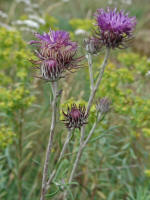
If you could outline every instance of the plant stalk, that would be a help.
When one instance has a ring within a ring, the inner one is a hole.
[[[80,144],[78,152],[74,163],[73,166],[70,177],[69,178],[69,183],[70,185],[74,177],[75,172],[81,157],[83,150],[93,133],[96,127],[97,123],[96,121],[93,125],[93,126],[89,134],[88,135],[87,139],[86,139],[84,143],[85,127],[85,125],[82,127],[81,132]],[[88,103],[86,111],[86,114],[88,114],[92,105],[96,92],[100,84],[104,73],[105,67],[106,67],[110,52],[110,49],[108,48],[107,47],[105,57],[103,62],[101,68],[99,75],[96,82],[95,87],[90,86],[92,87],[90,88],[92,88]],[[66,200],[67,198],[67,190],[64,195],[64,199]],[[91,70],[90,72],[91,67],[89,67],[89,68],[90,78],[91,76]],[[92,81],[91,84],[93,84]],[[101,116],[97,117],[100,118],[100,117]]]
[[[59,163],[63,157],[65,153],[67,147],[72,135],[73,129],[68,129],[68,132],[67,137],[64,144],[61,152],[57,162]],[[50,177],[49,178],[48,182],[47,183],[47,190],[50,185],[53,179],[54,178],[57,171],[58,170],[54,169]]]
[[[104,73],[105,67],[106,67],[110,52],[110,48],[107,48],[106,51],[105,57],[101,67],[101,69],[98,77],[94,88],[93,89],[89,98],[88,105],[87,104],[86,114],[89,113],[91,107],[93,102],[93,100],[95,96],[97,90],[100,84]]]
[[[47,148],[45,160],[43,172],[42,185],[41,196],[40,200],[45,200],[46,190],[47,186],[48,170],[49,163],[50,157],[52,146],[54,134],[56,123],[57,104],[57,88],[58,90],[57,86],[57,82],[53,82],[51,83],[53,96],[52,107],[52,115],[50,131],[49,139]]]
[[[91,92],[93,90],[94,86],[94,80],[93,75],[92,62],[92,57],[90,53],[87,54],[88,62],[89,70],[90,80]]]

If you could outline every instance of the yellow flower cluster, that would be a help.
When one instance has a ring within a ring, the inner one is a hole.
[[[0,127],[0,148],[1,150],[5,148],[6,148],[6,146],[12,143],[14,136],[15,138],[15,133],[9,128],[3,125],[3,126]]]
[[[32,104],[35,99],[31,92],[30,75],[29,77],[30,71],[30,64],[28,60],[34,57],[31,53],[27,46],[26,42],[22,40],[21,34],[17,31],[13,31],[7,30],[3,28],[0,28],[0,49],[1,47],[0,55],[0,64],[1,68],[0,81],[0,107],[1,121],[4,125],[0,129],[0,148],[4,148],[12,142],[14,136],[13,129],[17,136],[17,131],[18,121],[20,110],[23,110],[27,108]]]
[[[113,113],[118,116],[116,119],[120,119],[115,122],[119,125],[122,125],[127,128],[130,133],[136,135],[144,134],[146,137],[150,134],[148,130],[150,130],[150,102],[148,94],[148,88],[145,87],[148,81],[146,74],[150,67],[150,63],[146,57],[141,58],[138,54],[132,53],[125,53],[121,54],[118,54],[118,61],[121,63],[118,65],[111,63],[109,63],[104,74],[101,86],[99,89],[98,94],[100,96],[109,96],[113,103]]]
[[[146,169],[148,170],[145,170],[145,175],[148,177],[150,177],[150,169]]]
[[[86,19],[71,19],[69,22],[71,26],[72,26],[74,30],[79,29],[81,29],[89,32],[89,30],[93,29],[94,20]]]
[[[30,91],[24,88],[24,86],[19,86],[19,87],[13,90],[4,88],[0,88],[0,110],[9,113],[14,112],[19,110],[17,109],[21,109],[29,107],[34,101],[35,99],[35,97],[30,95]]]
[[[0,28],[0,45],[1,49],[0,54],[0,63],[2,71],[1,75],[0,80],[1,85],[6,85],[8,82],[8,84],[11,82],[20,82],[20,80],[23,81],[28,78],[28,72],[31,65],[30,64],[29,59],[31,59],[34,57],[33,55],[27,47],[27,46],[26,42],[22,40],[20,33],[17,31],[10,31],[3,28]]]

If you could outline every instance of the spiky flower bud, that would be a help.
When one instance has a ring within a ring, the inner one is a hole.
[[[83,125],[87,123],[87,119],[88,115],[86,113],[85,115],[86,108],[85,110],[85,106],[80,106],[82,105],[77,106],[76,104],[72,104],[70,108],[69,106],[66,114],[63,110],[63,114],[65,118],[65,120],[63,120],[65,123],[66,127],[70,129],[71,128],[78,128],[80,129]]]
[[[30,44],[34,44],[37,46],[37,50],[35,52],[38,59],[39,60],[31,60],[31,61],[36,67],[41,69],[42,78],[48,81],[56,81],[61,78],[63,77],[62,73],[67,70],[71,70],[80,67],[79,63],[82,59],[82,57],[78,58],[76,58],[77,49],[78,47],[77,43],[70,40],[69,33],[64,31],[54,31],[50,30],[49,33],[45,33],[42,35],[36,33],[35,36],[38,40],[34,40],[30,41]]]
[[[102,46],[101,42],[100,41],[100,40],[95,37],[90,37],[86,39],[85,38],[84,43],[85,47],[87,52],[91,54],[97,54],[100,50]]]
[[[111,102],[107,97],[103,97],[105,98],[98,99],[96,106],[97,111],[102,113],[103,114],[109,111],[110,109]]]
[[[62,66],[59,64],[58,64],[56,60],[45,60],[41,66],[41,71],[42,75],[45,79],[46,80],[56,81],[57,80],[61,78],[62,74],[62,73],[64,70],[63,66]]]
[[[98,32],[97,32],[95,37],[99,39],[103,45],[109,48],[125,48],[126,46],[126,42],[127,42],[133,38],[133,32],[136,25],[136,18],[134,17],[129,17],[127,13],[126,15],[123,10],[122,10],[118,12],[117,9],[112,10],[109,8],[107,8],[107,11],[106,11],[102,9],[98,9],[95,15],[97,23],[96,26],[98,26]]]

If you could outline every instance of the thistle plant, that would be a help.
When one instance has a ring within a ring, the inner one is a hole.
[[[30,44],[34,44],[38,47],[36,51],[35,52],[38,59],[39,60],[31,60],[32,63],[41,71],[41,75],[39,78],[45,79],[47,81],[51,82],[52,91],[53,95],[52,110],[52,118],[50,131],[50,135],[48,144],[47,149],[45,161],[43,173],[42,185],[41,200],[45,200],[46,188],[47,190],[48,169],[50,156],[52,147],[53,139],[55,131],[56,120],[57,104],[57,100],[60,93],[59,93],[58,89],[58,85],[57,83],[59,79],[64,77],[64,75],[63,75],[66,71],[70,71],[75,68],[79,68],[79,63],[81,60],[81,58],[75,58],[78,46],[76,42],[71,41],[68,33],[64,31],[56,31],[50,30],[49,33],[44,33],[43,35],[37,34],[34,35],[39,39],[35,41],[31,41]]]
[[[126,15],[123,10],[119,11],[117,11],[117,9],[112,10],[108,8],[107,11],[106,11],[102,9],[98,9],[96,13],[95,14],[97,22],[96,26],[98,26],[98,30],[96,34],[98,39],[102,42],[102,44],[109,48],[118,48],[127,47],[127,42],[131,40],[133,37],[133,33],[136,23],[136,18],[134,17],[129,17],[127,13]]]
[[[56,163],[60,162],[64,155],[67,147],[71,139],[72,134],[77,128],[80,132],[80,141],[76,157],[74,161],[70,172],[68,172],[66,183],[70,187],[74,178],[80,159],[85,148],[99,123],[110,109],[111,102],[108,98],[104,97],[99,98],[96,102],[96,118],[90,131],[86,134],[86,128],[88,125],[88,118],[91,108],[94,103],[95,97],[102,80],[103,75],[109,59],[111,49],[127,47],[127,42],[133,38],[133,33],[136,23],[135,17],[130,17],[122,11],[117,11],[117,9],[112,10],[108,8],[106,11],[99,8],[95,14],[96,18],[96,30],[92,36],[85,40],[86,52],[88,61],[90,82],[90,93],[87,105],[85,106],[73,104],[69,106],[66,112],[62,110],[64,117],[64,124],[68,131],[68,133],[58,159]],[[58,84],[59,79],[64,78],[66,73],[80,67],[80,63],[83,57],[77,57],[78,44],[70,40],[69,34],[65,31],[54,31],[50,29],[49,33],[40,34],[36,33],[35,36],[37,39],[30,42],[30,44],[37,46],[35,52],[37,59],[31,61],[40,72],[39,78],[43,79],[51,83],[53,97],[52,106],[52,115],[49,139],[45,159],[42,182],[41,195],[40,200],[45,200],[47,192],[53,181],[57,170],[55,167],[50,173],[50,178],[48,174],[49,164],[53,144],[53,140],[55,132],[57,115],[58,97],[60,94]],[[96,80],[94,79],[92,61],[93,54],[98,56],[103,47],[105,50],[105,56]],[[64,190],[63,199],[69,199],[68,194],[68,190]]]

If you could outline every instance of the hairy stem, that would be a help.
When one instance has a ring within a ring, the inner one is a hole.
[[[81,135],[80,142],[79,150],[77,154],[76,159],[73,165],[73,166],[69,180],[69,185],[71,183],[75,172],[77,166],[80,159],[81,154],[84,140],[84,134],[82,133],[85,133],[81,131]]]
[[[82,146],[84,141],[84,137],[84,132],[81,131],[81,134],[82,134],[80,138],[80,144],[78,152],[74,163],[73,166],[69,179],[68,184],[70,185],[74,176],[75,172],[76,169],[82,153]],[[66,190],[64,194],[64,200],[66,200],[68,195],[68,191]]]
[[[97,79],[96,84],[92,91],[90,96],[89,99],[87,107],[86,114],[89,113],[91,107],[93,102],[93,100],[95,96],[97,90],[101,82],[104,72],[105,68],[107,64],[108,58],[110,53],[110,49],[108,48],[107,47],[105,57],[103,62],[101,68],[99,75]]]
[[[74,130],[70,129],[68,130],[68,134],[64,144],[62,150],[60,154],[60,156],[58,160],[58,162],[63,158],[66,148],[70,140],[72,135],[72,131]]]
[[[93,75],[92,62],[92,57],[90,53],[87,54],[88,58],[88,62],[89,70],[90,80],[91,92],[93,90],[94,86],[94,80]]]
[[[87,139],[86,139],[84,143],[85,127],[85,126],[82,127],[81,132],[80,144],[78,152],[74,163],[73,166],[70,177],[69,178],[69,185],[72,182],[75,172],[81,157],[83,150],[93,133],[96,127],[97,123],[96,121],[93,125],[93,126],[89,134],[88,135]],[[86,111],[86,114],[89,113],[91,107],[97,90],[101,82],[104,72],[105,68],[107,64],[108,58],[110,53],[110,49],[108,48],[107,47],[105,57],[103,62],[101,68],[99,75],[97,79],[96,84],[91,91],[91,92],[88,103]],[[67,190],[64,195],[64,198],[67,199]],[[99,115],[99,119],[100,121],[100,117]],[[89,72],[90,74],[90,69]],[[92,86],[91,87],[92,89]]]
[[[97,125],[100,121],[102,116],[102,113],[99,113],[96,121],[93,125],[86,139],[83,144],[83,147],[85,147],[91,137],[92,136]]]
[[[47,148],[45,160],[43,172],[42,185],[41,196],[40,200],[45,200],[46,191],[47,183],[48,173],[48,169],[50,157],[52,146],[54,133],[55,129],[56,121],[57,105],[57,82],[53,82],[51,83],[52,85],[53,98],[52,107],[52,117],[51,121],[50,134]]]
[[[101,117],[101,113],[99,113],[97,120],[93,125],[93,126],[90,131],[86,140],[84,142],[84,137],[83,133],[85,132],[81,131],[82,136],[81,134],[81,137],[80,144],[78,153],[77,154],[76,159],[74,163],[72,171],[69,179],[69,183],[71,183],[75,173],[76,168],[81,157],[83,150],[88,142],[92,135],[93,134],[98,122],[100,121]]]
[[[59,163],[63,157],[65,153],[67,147],[72,135],[73,129],[69,129],[68,132],[67,137],[64,144],[61,152],[57,162]],[[58,170],[54,169],[50,177],[49,178],[48,182],[47,183],[47,190],[50,185],[53,179],[54,178],[57,171]]]

